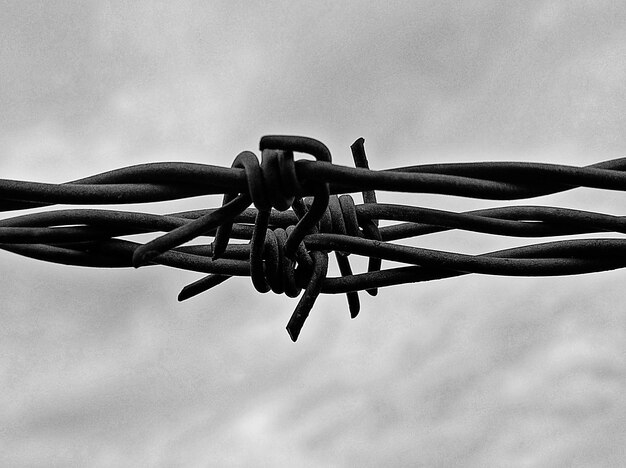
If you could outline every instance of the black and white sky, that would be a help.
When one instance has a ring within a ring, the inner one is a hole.
[[[0,465],[5,466],[300,466],[304,467],[453,466],[620,466],[626,458],[626,338],[624,272],[550,279],[466,277],[425,284],[386,288],[376,297],[364,297],[359,319],[350,321],[344,296],[325,296],[319,300],[297,344],[283,330],[296,302],[284,296],[257,294],[247,278],[234,279],[184,304],[176,301],[178,290],[199,275],[156,267],[137,270],[108,271],[50,265],[0,252],[4,280],[0,286]],[[349,144],[364,136],[371,166],[378,169],[432,162],[519,160],[583,165],[623,156],[626,151],[626,4],[605,0],[314,2],[276,0],[257,3],[234,1],[3,1],[0,12],[0,177],[58,183],[126,165],[157,161],[187,161],[229,166],[240,150],[256,150],[263,134],[303,134],[325,141],[338,164],[351,165]],[[532,202],[623,214],[623,194],[585,190]],[[433,248],[474,253],[520,241],[451,234],[422,241]],[[495,206],[488,202],[415,195],[411,202],[450,209]],[[221,202],[217,197],[135,209],[160,212],[197,208]]]

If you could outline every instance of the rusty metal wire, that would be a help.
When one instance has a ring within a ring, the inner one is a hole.
[[[377,202],[375,191],[426,193],[492,200],[519,200],[571,190],[580,186],[626,192],[626,158],[580,167],[540,163],[506,162],[431,164],[376,171],[369,170],[362,137],[351,146],[356,168],[333,164],[328,148],[316,139],[291,136],[268,136],[261,138],[261,163],[251,151],[239,153],[231,168],[189,163],[159,163],[136,165],[61,184],[0,180],[0,211],[10,211],[46,207],[56,204],[92,205],[146,203],[217,194],[225,195],[221,208],[161,214],[88,208],[37,211],[0,220],[0,249],[47,262],[90,267],[117,268],[163,265],[207,274],[181,290],[178,300],[185,300],[218,285],[234,276],[250,276],[256,290],[301,298],[286,328],[295,342],[319,294],[346,293],[351,317],[359,315],[359,290],[376,296],[379,287],[427,281],[475,273],[490,275],[527,276],[577,275],[626,267],[626,238],[570,238],[473,255],[414,247],[393,242],[453,230],[526,238],[568,237],[592,233],[626,233],[626,217],[564,208],[540,206],[511,206],[460,212]],[[350,255],[369,258],[368,272],[353,273],[349,259]],[[335,254],[340,273],[339,277],[327,277],[330,251]],[[138,234],[158,234],[144,245],[131,239]],[[401,263],[405,266],[382,268],[382,259]],[[294,152],[311,154],[316,160],[294,159]],[[361,192],[365,203],[356,204],[350,193]],[[379,220],[394,222],[379,228]]]

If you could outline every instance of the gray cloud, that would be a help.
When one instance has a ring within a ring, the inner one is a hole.
[[[174,295],[197,275],[158,268],[135,271],[95,271],[47,265],[3,253],[1,364],[0,435],[4,448],[0,460],[6,466],[80,465],[107,466],[233,465],[362,466],[616,466],[623,441],[625,332],[618,304],[624,303],[619,271],[575,278],[519,279],[472,277],[388,289],[363,302],[363,313],[350,321],[344,297],[321,297],[297,345],[293,346],[283,329],[295,301],[256,293],[246,279],[234,279],[188,303],[178,304]],[[303,133],[326,140],[339,163],[349,164],[348,144],[364,135],[373,168],[452,159],[541,159],[584,164],[619,155],[626,145],[623,135],[624,7],[614,2],[529,1],[519,5],[505,2],[316,2],[149,2],[3,2],[0,38],[0,104],[4,110],[0,125],[3,177],[61,181],[132,163],[180,159],[229,165],[239,150],[255,149],[262,133]],[[500,240],[450,235],[419,242],[452,250],[488,250]],[[617,196],[558,198],[590,208],[619,209]],[[458,209],[473,201],[444,201]],[[436,204],[434,197],[419,197],[419,204]]]

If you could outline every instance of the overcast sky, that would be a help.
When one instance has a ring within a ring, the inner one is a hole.
[[[199,276],[162,267],[113,271],[55,266],[0,252],[3,268],[0,346],[0,463],[4,466],[295,466],[311,467],[394,466],[620,466],[626,458],[626,344],[624,273],[619,271],[571,278],[542,279],[469,277],[383,289],[376,298],[363,295],[361,316],[350,321],[344,295],[320,297],[296,345],[283,329],[297,301],[283,296],[257,294],[247,278],[234,279],[181,305],[175,300],[180,288]],[[544,161],[583,165],[623,156],[626,150],[626,28],[626,5],[612,1],[508,1],[290,2],[171,2],[0,1],[0,173],[3,178],[60,182],[127,165],[155,161],[191,161],[229,166],[240,150],[257,150],[260,136],[271,133],[308,135],[326,142],[338,164],[351,165],[349,145],[362,135],[373,169],[424,163],[483,160]],[[540,203],[622,214],[623,195],[582,190],[577,193],[540,199]],[[454,251],[480,251],[521,241],[457,234],[423,239],[423,245]],[[488,207],[494,203],[426,196],[411,199],[425,206]],[[140,209],[157,212],[219,204],[214,198]]]

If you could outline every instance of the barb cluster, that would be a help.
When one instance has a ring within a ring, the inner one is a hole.
[[[189,163],[159,163],[136,165],[61,184],[0,180],[0,211],[45,207],[55,204],[95,205],[153,202],[224,193],[222,207],[161,215],[137,212],[95,209],[43,210],[0,220],[0,248],[43,261],[92,267],[138,267],[158,264],[208,274],[180,291],[179,300],[190,298],[236,276],[250,276],[256,290],[301,297],[286,328],[295,342],[319,293],[346,293],[351,317],[356,317],[360,309],[358,290],[374,295],[379,287],[453,277],[470,273],[517,276],[572,275],[626,267],[626,238],[565,239],[473,255],[419,248],[392,242],[453,229],[516,237],[558,237],[601,232],[626,233],[626,217],[547,206],[513,206],[470,211],[460,213],[413,206],[377,203],[375,190],[437,194],[496,200],[518,200],[584,187],[626,191],[626,158],[580,167],[539,163],[503,162],[422,165],[377,171],[369,170],[362,137],[351,146],[356,168],[333,164],[328,148],[316,139],[290,136],[268,136],[261,138],[261,163],[253,152],[245,151],[237,155],[231,168]],[[349,261],[350,254],[369,258],[368,272],[354,274]],[[328,254],[334,252],[341,276],[327,277]],[[127,239],[135,234],[160,233],[145,245]],[[406,266],[382,269],[382,260],[398,261]],[[295,160],[294,153],[308,153],[316,160]],[[361,192],[364,203],[356,205],[350,193]],[[213,242],[188,244],[189,240],[213,238]],[[378,220],[396,222],[379,228]]]

